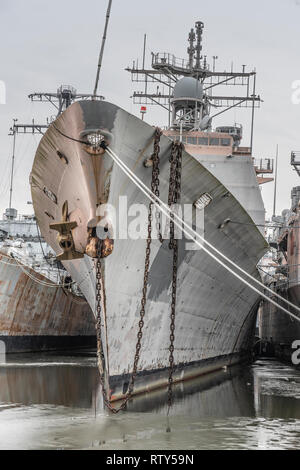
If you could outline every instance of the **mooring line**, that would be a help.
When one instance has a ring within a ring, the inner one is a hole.
[[[84,282],[85,282],[89,275],[93,272],[93,268],[88,272],[87,273],[85,277],[78,283],[75,281],[70,282],[72,283],[66,283],[62,284],[53,282],[49,283],[46,281],[41,280],[37,278],[32,274],[26,270],[25,265],[19,262],[17,258],[13,258],[1,253],[0,256],[4,256],[7,260],[11,260],[13,262],[8,262],[8,263],[1,259],[0,258],[0,263],[11,266],[19,267],[27,276],[35,282],[44,286],[53,288],[57,288],[70,287],[75,284],[79,286]],[[26,266],[30,269],[33,269],[29,267],[31,266]]]
[[[219,264],[223,267],[243,283],[266,300],[271,303],[282,311],[296,320],[300,322],[300,318],[286,309],[276,302],[271,299],[266,295],[247,281],[228,266],[207,249],[204,245],[197,240],[194,239],[194,236],[198,237],[209,246],[212,248],[226,260],[250,278],[284,302],[290,305],[296,310],[300,311],[300,308],[285,299],[271,289],[267,288],[266,286],[233,262],[197,233],[173,211],[165,205],[163,201],[152,193],[149,190],[144,184],[111,149],[107,148],[106,151],[121,169],[146,196],[148,199],[152,200],[154,204],[169,220],[173,220],[174,224],[187,236],[192,240]],[[182,228],[183,224],[186,228]]]
[[[161,200],[157,196],[150,192],[148,188],[122,161],[111,149],[107,148],[106,152],[107,151],[113,159],[116,158],[120,164],[125,166],[124,167],[125,172],[130,179],[129,172],[133,178],[136,178],[137,182],[154,198],[159,202],[157,206],[160,210],[160,205],[164,206],[166,210],[180,222],[180,224],[185,226],[189,230],[204,243],[211,248],[224,259],[231,264],[248,277],[253,281],[285,303],[291,306],[296,310],[300,312],[300,308],[294,304],[278,294],[260,281],[239,266],[206,240],[191,227],[181,218],[174,212]],[[194,237],[190,239],[194,241]],[[137,184],[138,188],[140,186]]]

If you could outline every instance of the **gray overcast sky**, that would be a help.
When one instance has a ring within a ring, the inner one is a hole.
[[[247,64],[248,70],[256,67],[258,74],[258,92],[265,102],[256,114],[254,152],[257,158],[273,157],[278,142],[280,151],[279,169],[278,212],[290,205],[290,193],[292,186],[300,185],[300,180],[290,166],[290,151],[300,149],[300,105],[291,104],[292,83],[300,78],[300,0],[185,0],[151,0],[114,0],[106,50],[100,91],[106,98],[133,113],[138,114],[139,108],[132,105],[130,98],[133,89],[129,74],[123,69],[142,54],[143,34],[148,33],[147,53],[162,51],[172,52],[179,57],[186,57],[188,31],[198,19],[205,23],[204,52],[210,58],[214,55],[219,56],[218,66],[221,70],[230,69],[232,61],[235,69],[241,70],[241,64]],[[82,93],[92,91],[107,5],[107,0],[13,0],[0,0],[0,80],[5,81],[7,89],[6,105],[0,105],[0,208],[1,214],[8,205],[8,195],[12,138],[7,135],[13,119],[18,118],[20,122],[30,122],[34,116],[38,122],[55,113],[48,105],[28,102],[27,94],[37,91],[53,91],[61,84],[72,84]],[[31,199],[28,180],[38,138],[31,136],[21,136],[17,138],[15,187],[13,205],[22,213],[30,213],[33,209],[25,204]],[[237,110],[222,116],[222,120],[214,123],[231,124],[235,121],[247,124],[245,111]],[[167,125],[167,116],[153,107],[146,119],[150,124]],[[268,215],[272,212],[273,183],[269,183],[262,189]]]

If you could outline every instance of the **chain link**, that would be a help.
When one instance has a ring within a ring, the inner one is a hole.
[[[97,246],[96,271],[96,326],[97,348],[98,366],[100,378],[100,382],[102,391],[103,400],[106,407],[113,412],[115,411],[111,405],[109,397],[107,396],[107,392],[105,380],[105,358],[103,346],[102,335],[102,320],[101,316],[102,312],[102,267],[101,262],[102,240],[99,239]]]
[[[174,371],[174,352],[176,309],[177,287],[178,259],[178,241],[175,237],[174,217],[172,214],[170,222],[170,240],[169,247],[173,252],[172,290],[171,301],[170,328],[169,367],[168,390],[168,408],[170,409],[173,403],[173,385],[174,381],[173,377]],[[168,203],[170,207],[180,202],[181,192],[181,181],[182,159],[183,146],[182,143],[174,142],[170,158],[170,169],[169,192]],[[174,206],[173,210],[177,210]]]
[[[160,197],[160,190],[159,188],[160,182],[159,178],[160,174],[159,166],[160,162],[160,140],[162,132],[158,127],[155,132],[154,151],[153,155],[151,157],[153,164],[152,180],[151,189],[153,194],[158,198]],[[161,213],[156,207],[155,210],[156,228],[157,232],[159,241],[163,244],[163,239],[161,231]]]

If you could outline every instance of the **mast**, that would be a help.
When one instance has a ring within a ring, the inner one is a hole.
[[[196,60],[195,67],[196,69],[200,69],[201,68],[202,50],[202,36],[204,27],[204,23],[200,21],[198,21],[195,26],[196,28],[197,43],[196,44],[196,54],[195,58]]]
[[[275,173],[274,188],[274,192],[273,209],[273,217],[277,216],[276,215],[276,207],[277,189],[277,185],[278,167],[278,160],[279,148],[277,143],[276,152],[275,169]]]
[[[146,52],[147,39],[147,35],[145,33],[144,35],[144,39],[143,54],[143,69],[145,68],[145,64]]]
[[[145,68],[146,52],[147,40],[147,36],[145,33],[144,37],[144,41],[143,54],[143,69]],[[146,76],[145,85],[145,94],[147,94],[148,85],[148,81]],[[144,118],[144,115],[143,116]]]
[[[256,90],[256,73],[255,71],[253,82],[253,91],[252,95],[253,99],[252,105],[252,109],[251,128],[251,134],[250,143],[251,155],[253,152],[253,145],[254,127],[255,109],[255,103],[254,99],[256,95],[255,96]],[[243,68],[244,70],[244,65]]]
[[[189,68],[192,70],[194,66],[194,57],[195,51],[194,42],[196,38],[195,33],[193,28],[192,28],[189,35],[189,47],[187,51],[189,56]]]
[[[110,17],[112,2],[112,0],[109,0],[106,17],[104,32],[102,40],[101,48],[99,58],[97,70],[95,86],[93,95],[96,97],[99,83],[100,73],[102,66],[104,51],[106,41],[108,26]]]
[[[15,157],[16,139],[16,133],[14,130],[13,137],[13,146],[12,161],[11,170],[10,189],[9,208],[9,212],[11,212],[12,206],[12,199],[13,189],[14,175]],[[15,125],[18,119],[14,119],[14,127]]]
[[[135,91],[132,96],[134,104],[143,106],[152,105],[157,105],[168,111],[169,121],[169,128],[178,130],[182,123],[184,131],[200,130],[204,131],[211,129],[212,120],[224,112],[237,107],[252,109],[252,117],[251,146],[253,146],[254,110],[260,106],[261,98],[256,93],[256,74],[255,70],[248,72],[244,65],[241,71],[235,71],[232,66],[230,71],[216,71],[216,65],[217,55],[213,56],[213,67],[209,65],[207,56],[203,55],[202,44],[204,25],[203,21],[197,21],[194,28],[190,30],[188,37],[187,60],[176,57],[172,54],[166,52],[160,53],[152,53],[152,67],[147,67],[143,56],[142,67],[139,67],[134,61],[133,66],[125,69],[131,73],[132,81],[144,86],[144,91]],[[217,88],[231,90],[237,87],[245,92],[238,93],[217,93]],[[185,84],[180,90],[180,82]],[[193,79],[184,81],[185,78]],[[209,112],[213,109],[214,113]]]

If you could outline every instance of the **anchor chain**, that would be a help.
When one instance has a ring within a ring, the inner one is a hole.
[[[174,216],[172,214],[170,222],[170,241],[169,246],[170,250],[173,250],[173,261],[171,307],[170,322],[169,372],[168,385],[168,404],[169,412],[173,402],[173,385],[174,381],[173,377],[174,371],[174,352],[176,309],[177,287],[178,261],[178,241],[175,236]],[[175,142],[172,147],[172,150],[170,158],[170,169],[169,192],[168,203],[170,207],[180,202],[181,192],[181,179],[182,161],[183,143]]]
[[[151,186],[152,192],[158,199],[160,196],[160,187],[159,189],[160,182],[159,178],[160,172],[159,168],[160,160],[160,140],[162,133],[161,129],[156,128],[155,134],[154,147],[154,152],[151,158],[153,163],[152,176],[152,184]],[[161,213],[156,207],[155,210],[156,228],[157,232],[159,241],[163,244],[163,239],[161,231]]]
[[[96,271],[96,327],[97,349],[98,366],[103,399],[105,406],[113,412],[113,409],[110,403],[109,397],[107,395],[105,380],[105,357],[103,348],[102,333],[102,272],[101,256],[102,246],[102,240],[99,239],[97,245]]]
[[[111,412],[115,414],[125,410],[128,402],[132,397],[140,356],[143,333],[145,311],[147,299],[148,283],[151,250],[152,236],[153,206],[152,200],[149,205],[148,216],[148,233],[146,249],[144,275],[140,314],[139,327],[135,352],[133,368],[127,393],[124,400],[119,408],[114,408],[111,403],[106,391],[105,382],[105,371],[103,368],[105,361],[101,329],[102,297],[101,292],[102,286],[101,255],[102,241],[99,240],[97,249],[96,270],[96,323],[97,345],[98,366],[100,375],[100,382],[102,390],[103,400],[105,405]],[[154,152],[151,159],[153,163],[152,170],[152,174],[151,189],[152,193],[159,197],[159,164],[160,142],[162,131],[156,127],[154,139]],[[160,233],[160,220],[156,215],[156,221],[159,235]]]

